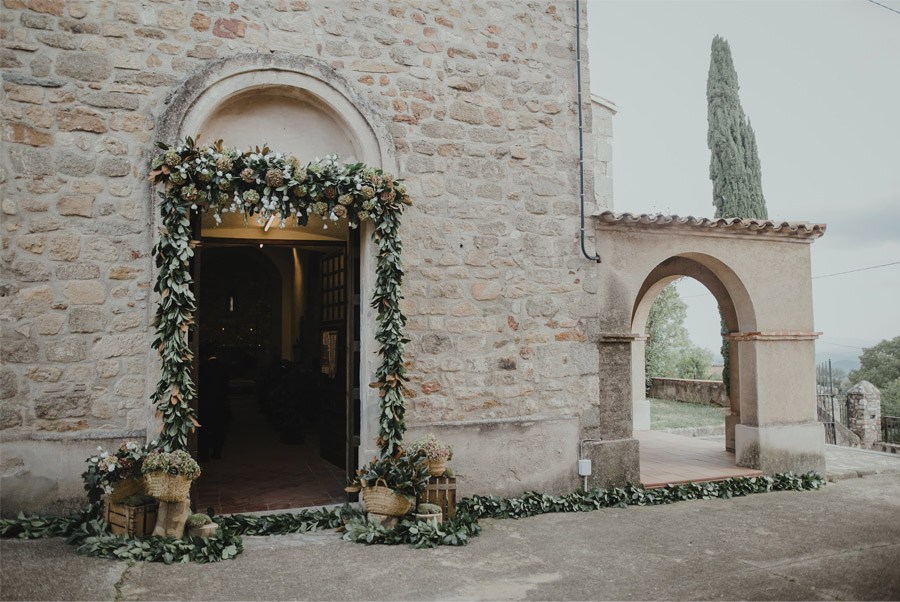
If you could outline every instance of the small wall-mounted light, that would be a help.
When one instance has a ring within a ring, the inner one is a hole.
[[[260,250],[261,249],[264,247],[263,243],[260,243],[259,246]]]

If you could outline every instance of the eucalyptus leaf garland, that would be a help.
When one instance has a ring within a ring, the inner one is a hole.
[[[462,499],[457,506],[456,516],[439,525],[405,516],[394,528],[386,528],[379,522],[370,520],[363,511],[349,506],[269,515],[232,515],[214,517],[220,528],[216,538],[129,538],[110,535],[103,521],[88,514],[64,518],[20,517],[0,520],[0,536],[8,538],[33,539],[43,537],[68,536],[69,543],[75,545],[77,553],[110,558],[165,562],[213,562],[234,557],[243,550],[242,535],[255,536],[290,534],[337,528],[342,531],[342,539],[360,543],[391,545],[407,544],[417,548],[465,545],[481,532],[479,518],[518,519],[547,513],[586,512],[603,508],[619,508],[670,504],[679,501],[702,499],[726,499],[764,492],[816,490],[826,484],[820,475],[812,472],[800,475],[790,473],[759,477],[738,477],[715,482],[678,484],[656,489],[630,485],[614,488],[601,488],[557,496],[528,491],[518,498],[501,498],[494,496],[474,496]]]
[[[197,392],[191,376],[193,357],[187,341],[196,307],[190,271],[191,247],[191,217],[194,212],[209,211],[219,223],[223,214],[231,212],[264,224],[276,219],[282,228],[291,220],[304,227],[312,214],[320,216],[326,223],[346,219],[352,229],[369,220],[373,223],[372,238],[377,247],[376,278],[371,304],[377,311],[376,341],[380,344],[381,362],[372,385],[380,390],[379,448],[382,456],[392,456],[400,447],[405,429],[404,393],[407,380],[403,360],[405,318],[400,309],[402,274],[400,222],[404,206],[412,204],[401,180],[361,163],[341,164],[335,154],[303,165],[297,158],[264,147],[245,152],[232,148],[223,148],[221,140],[209,146],[199,146],[190,138],[175,146],[160,144],[161,153],[153,159],[150,181],[164,185],[159,206],[163,226],[153,250],[159,275],[154,288],[159,297],[155,318],[156,334],[153,344],[161,356],[162,373],[152,398],[162,420],[161,442],[166,450],[186,449],[188,434],[199,426],[192,406]]]

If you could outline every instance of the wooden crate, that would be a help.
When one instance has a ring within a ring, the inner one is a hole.
[[[151,535],[156,523],[158,510],[158,502],[136,507],[128,506],[107,500],[104,507],[104,517],[109,524],[111,532],[115,535],[125,535],[131,537],[138,537]]]
[[[437,505],[441,507],[445,519],[454,517],[456,512],[457,488],[457,481],[455,477],[451,478],[443,477],[430,477],[426,490],[418,496],[417,503],[429,503]]]

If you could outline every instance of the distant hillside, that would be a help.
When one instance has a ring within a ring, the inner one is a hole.
[[[858,358],[853,360],[848,359],[838,360],[836,361],[832,359],[832,367],[842,369],[848,372],[858,369],[860,365]]]
[[[857,352],[850,349],[842,349],[834,352],[831,347],[826,349],[817,348],[816,353],[816,365],[826,363],[830,358],[833,368],[839,368],[848,372],[859,368],[859,356],[862,352],[861,350]]]

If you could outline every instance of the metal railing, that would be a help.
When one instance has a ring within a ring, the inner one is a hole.
[[[881,420],[881,440],[886,443],[891,443],[900,444],[900,417],[896,416],[883,416]]]
[[[846,400],[837,400],[838,391],[833,382],[831,362],[828,361],[817,366],[817,417],[819,422],[823,423],[826,439],[826,443],[837,444],[837,439],[838,424],[844,427],[849,427],[849,414]]]

